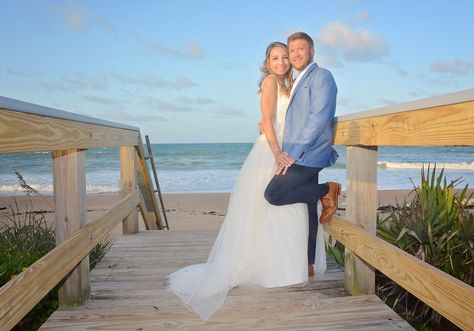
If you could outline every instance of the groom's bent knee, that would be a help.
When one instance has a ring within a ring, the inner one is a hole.
[[[280,195],[277,189],[275,189],[272,185],[268,185],[264,193],[264,196],[265,198],[270,204],[275,205],[282,205]]]

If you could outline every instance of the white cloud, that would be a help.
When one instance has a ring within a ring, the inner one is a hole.
[[[178,50],[158,43],[154,43],[146,40],[142,38],[138,38],[139,42],[144,46],[147,51],[154,55],[159,56],[166,56],[181,60],[200,60],[205,57],[205,53],[201,46],[197,44],[193,43],[188,44],[184,45],[184,50]]]
[[[177,97],[176,100],[179,103],[186,104],[205,105],[215,104],[216,102],[215,100],[209,97],[201,97],[191,98],[183,96],[179,96],[181,97]]]
[[[191,106],[177,104],[171,103],[167,101],[161,100],[163,99],[148,98],[145,102],[146,107],[150,109],[155,109],[167,112],[190,112],[198,109]]]
[[[209,97],[197,97],[196,99],[196,103],[202,105],[204,105],[213,104],[217,102],[213,99]]]
[[[474,63],[457,59],[454,59],[450,61],[439,61],[431,63],[430,68],[432,71],[450,75],[455,76],[461,76],[466,75],[474,71]]]
[[[172,80],[167,80],[156,76],[145,74],[133,76],[126,75],[119,73],[115,71],[109,71],[106,76],[110,78],[129,85],[142,86],[150,88],[166,88],[176,90],[180,90],[192,87],[199,85],[188,78],[181,76],[176,77]]]
[[[179,90],[195,86],[199,85],[195,83],[189,79],[185,77],[181,76],[178,77],[177,76],[174,82],[174,85],[177,90]]]
[[[5,68],[5,73],[11,76],[25,78],[29,77],[30,75],[27,74],[16,70],[9,67]]]
[[[204,51],[200,45],[192,43],[193,44],[189,44],[185,45],[186,50],[190,57],[194,59],[200,59],[204,58]]]
[[[321,55],[319,56],[317,56],[317,63],[321,66],[325,68],[335,68],[342,67],[344,66],[342,62],[335,56],[331,56]]]
[[[119,101],[115,99],[113,99],[97,96],[87,95],[85,95],[81,97],[85,100],[94,102],[104,106],[113,107],[115,109],[119,108],[123,108],[123,101]]]
[[[129,123],[140,124],[153,122],[158,121],[162,122],[163,121],[168,121],[168,119],[162,116],[158,115],[141,113],[133,112],[133,116],[131,111],[118,110],[114,109],[113,111],[107,111],[100,113],[97,117],[116,122],[123,123]]]
[[[69,77],[64,78],[63,80],[70,90],[107,90],[108,86],[101,81],[96,79],[80,75],[76,75],[76,77],[75,78]]]
[[[362,11],[364,10],[360,11],[359,11],[356,16],[356,22],[360,23],[368,21],[370,17],[369,13],[366,11]]]
[[[215,114],[225,116],[240,116],[245,114],[241,111],[237,109],[230,107],[220,107],[214,111]]]
[[[56,6],[55,9],[61,16],[64,22],[69,29],[76,32],[80,32],[86,30],[91,27],[96,26],[114,34],[116,31],[115,27],[103,18],[95,14],[85,5],[78,0],[67,0],[61,5]]]
[[[350,62],[368,62],[377,61],[390,54],[390,45],[385,41],[381,35],[375,35],[365,29],[354,30],[343,22],[331,22],[321,29],[318,38],[319,43],[334,56],[340,56]]]
[[[58,91],[72,92],[85,91],[99,91],[108,90],[109,86],[102,80],[91,77],[84,74],[75,74],[69,76],[63,77],[60,81],[52,82],[42,82],[41,85],[49,91],[53,92]]]

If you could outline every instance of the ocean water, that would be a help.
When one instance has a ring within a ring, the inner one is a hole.
[[[153,144],[152,148],[162,192],[231,192],[240,167],[254,144],[248,143],[216,143],[214,144]],[[459,188],[467,184],[470,188],[474,188],[474,147],[379,147],[378,156],[378,189],[411,189],[420,182],[420,172],[423,165],[436,164],[439,169],[444,168],[448,180],[462,178]],[[52,193],[51,153],[46,152],[22,153],[0,154],[0,195],[22,194],[14,171],[19,171],[30,186],[43,193]],[[92,193],[116,192],[119,188],[119,148],[94,148],[86,151],[86,174],[87,192]],[[345,146],[335,146],[340,156],[335,166],[323,170],[320,175],[320,181],[339,181],[345,189],[346,163]]]

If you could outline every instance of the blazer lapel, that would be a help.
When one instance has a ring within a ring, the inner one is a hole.
[[[308,69],[305,73],[304,75],[299,81],[292,94],[290,99],[289,104],[290,105],[293,99],[303,84],[303,83],[311,73],[313,70],[317,68],[317,64],[315,63],[313,63]]]

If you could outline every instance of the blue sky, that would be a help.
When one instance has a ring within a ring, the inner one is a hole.
[[[257,88],[265,47],[274,40],[284,41],[294,31],[306,31],[316,40],[316,62],[334,73],[339,90],[336,116],[472,88],[474,82],[473,1],[399,0],[266,1],[171,0],[165,1],[70,0],[66,1],[0,0],[2,15],[0,22],[0,95],[42,105],[140,127],[142,135],[149,134],[153,143],[188,142],[253,142],[257,134],[256,123],[260,117]]]

